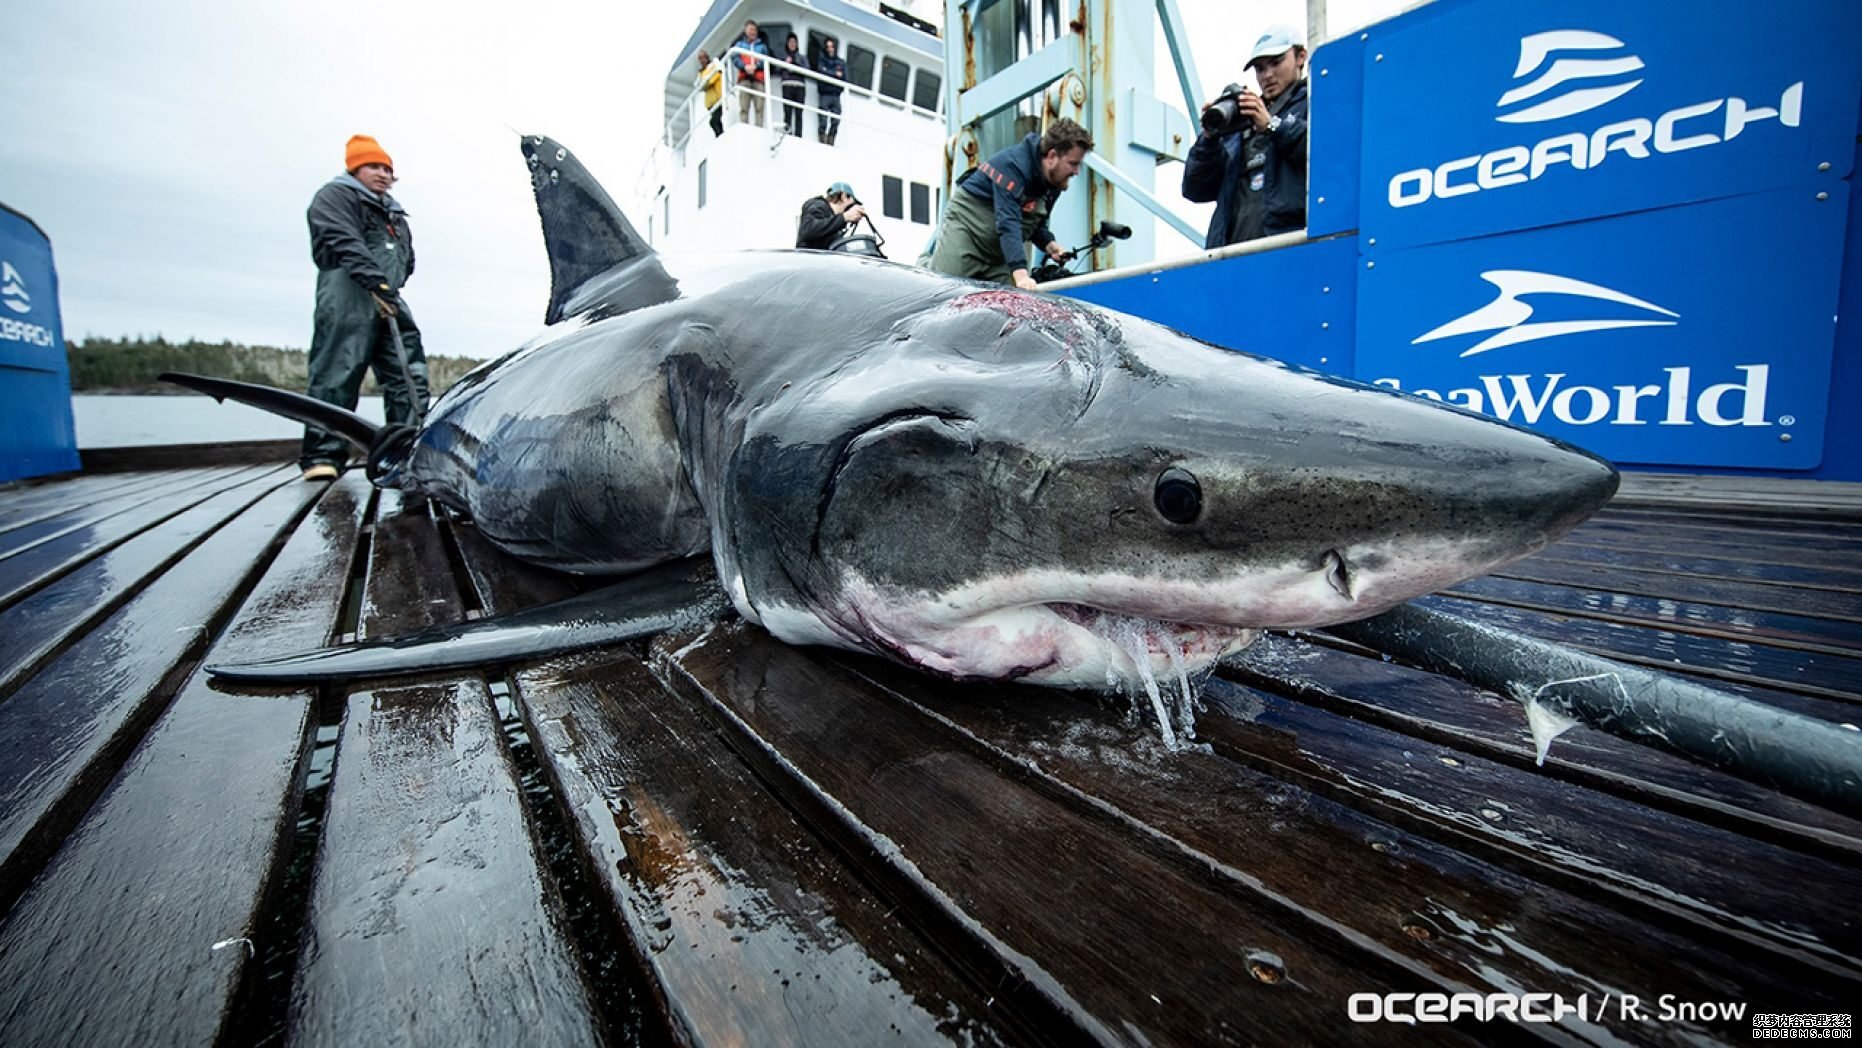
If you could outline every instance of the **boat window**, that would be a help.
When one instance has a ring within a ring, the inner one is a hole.
[[[930,225],[930,187],[925,184],[914,182],[910,184],[910,219],[913,223]]]
[[[664,235],[670,235],[670,195],[668,194],[662,197],[663,207],[663,213],[661,225],[661,230]]]
[[[702,209],[706,206],[707,198],[707,170],[708,160],[701,160],[697,169],[697,208]]]
[[[838,39],[829,34],[813,30],[807,32],[806,53],[810,68],[819,70],[819,61],[824,51],[823,42],[829,39],[837,39],[837,54],[841,54],[841,49]]]
[[[772,22],[768,23],[758,22],[761,38],[773,58],[781,59],[788,34],[793,31],[791,24]]]
[[[903,180],[893,176],[882,176],[882,209],[885,217],[897,219],[904,217],[903,194]]]
[[[887,56],[882,63],[879,91],[883,96],[899,101],[904,101],[907,93],[907,86],[910,74],[910,65]]]
[[[913,96],[913,104],[918,108],[934,112],[938,111],[941,99],[941,78],[937,73],[921,68],[917,73]]]
[[[854,86],[871,90],[876,57],[873,52],[861,46],[849,44],[845,51],[848,70],[848,82]]]

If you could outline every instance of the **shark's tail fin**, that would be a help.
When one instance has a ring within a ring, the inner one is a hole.
[[[381,427],[355,413],[305,395],[265,386],[185,373],[164,372],[157,379],[188,388],[220,401],[233,400],[294,420],[324,428],[354,444],[367,454],[370,478],[379,480],[404,459],[415,431],[405,426]],[[382,480],[391,487],[392,481]]]
[[[586,286],[593,297],[576,303],[577,307],[597,303],[619,313],[677,298],[677,285],[659,265],[654,250],[635,229],[592,174],[565,148],[548,136],[523,136],[521,146],[529,167],[551,269],[552,288],[545,321],[554,324],[570,313],[570,304]],[[592,284],[600,276],[612,273],[615,278]]]

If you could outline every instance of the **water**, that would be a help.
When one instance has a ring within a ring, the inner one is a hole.
[[[1194,711],[1196,698],[1174,638],[1167,627],[1152,620],[1104,613],[1097,629],[1126,652],[1134,666],[1157,719],[1161,735],[1168,749],[1174,751],[1179,748],[1179,733],[1185,739],[1194,739]],[[1172,697],[1177,717],[1172,717],[1157,680],[1152,671],[1149,650],[1153,645],[1162,648],[1167,654],[1181,691]],[[1108,685],[1121,685],[1114,671],[1108,669]]]
[[[100,448],[301,438],[302,424],[238,403],[221,403],[200,395],[73,395],[72,400],[79,448]],[[362,398],[357,412],[378,424],[385,420],[380,396]]]

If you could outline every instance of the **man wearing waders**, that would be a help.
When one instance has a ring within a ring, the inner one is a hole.
[[[963,175],[950,195],[929,268],[942,273],[1033,290],[1038,286],[1030,274],[1026,244],[1031,241],[1056,262],[1066,255],[1045,224],[1056,200],[1080,169],[1086,152],[1094,147],[1087,129],[1068,118],[1059,118],[1040,135],[1033,133]]]
[[[387,190],[396,181],[390,157],[371,136],[355,135],[347,142],[344,173],[327,183],[316,194],[307,212],[313,262],[318,266],[313,333],[309,355],[309,396],[354,411],[365,371],[372,367],[384,398],[387,424],[413,425],[427,405],[428,383],[419,330],[398,292],[414,271],[415,258],[406,212]],[[306,481],[335,478],[347,460],[349,447],[343,438],[315,426],[307,426],[299,463]],[[411,396],[402,374],[403,356],[407,374],[414,387]],[[397,355],[392,333],[399,329],[401,355]]]

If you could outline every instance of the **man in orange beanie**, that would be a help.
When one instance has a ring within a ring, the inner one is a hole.
[[[387,191],[396,181],[391,158],[372,136],[354,135],[345,149],[345,171],[318,190],[307,212],[312,257],[318,269],[313,333],[309,355],[309,396],[353,410],[357,404],[365,371],[372,368],[383,393],[388,424],[410,425],[424,412],[428,395],[428,376],[419,330],[398,292],[414,271],[415,257],[406,211]],[[316,426],[307,426],[299,463],[306,481],[335,478],[347,460],[348,446],[343,439]],[[407,389],[391,338],[397,327],[413,389]]]

